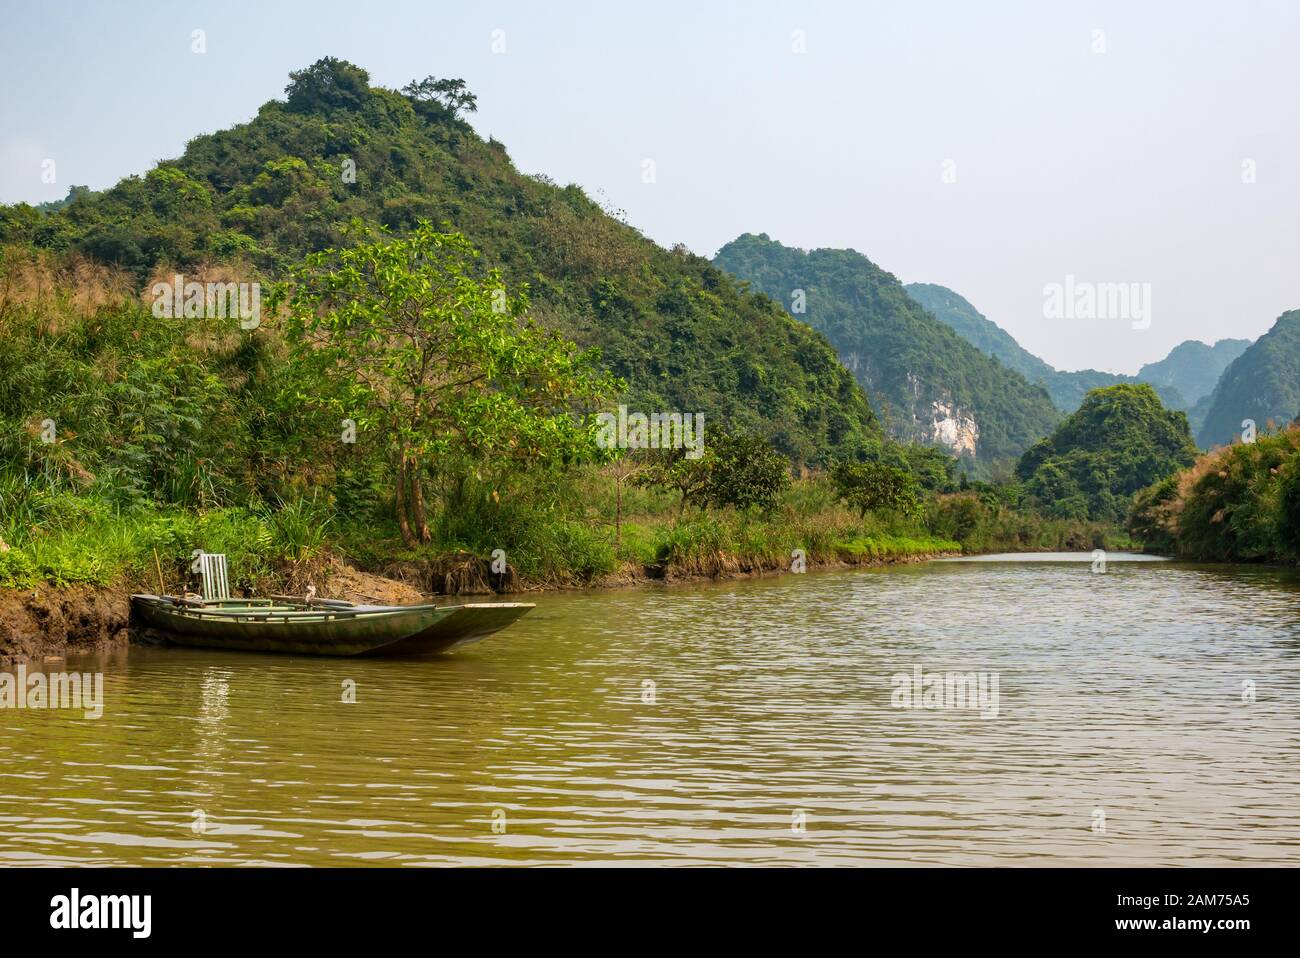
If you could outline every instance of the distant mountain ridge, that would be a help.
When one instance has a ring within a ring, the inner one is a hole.
[[[1206,404],[1204,421],[1198,434],[1198,443],[1205,448],[1229,444],[1242,433],[1244,420],[1251,419],[1261,431],[1271,422],[1278,427],[1286,426],[1300,415],[1300,308],[1282,314],[1270,330],[1253,343],[1227,367]]]
[[[1086,394],[1092,389],[1125,383],[1148,383],[1155,388],[1165,407],[1187,411],[1194,433],[1206,409],[1206,400],[1225,369],[1251,345],[1247,339],[1221,339],[1212,346],[1189,339],[1177,346],[1162,360],[1144,365],[1136,376],[1093,370],[1061,371],[1026,350],[1008,333],[981,313],[960,294],[937,284],[913,283],[904,287],[910,296],[978,348],[1019,372],[1030,382],[1041,383],[1047,390],[1057,408],[1066,413],[1076,410]]]
[[[1212,393],[1225,369],[1251,345],[1251,340],[1224,338],[1211,345],[1195,340],[1187,340],[1174,347],[1165,359],[1144,365],[1136,375],[1137,380],[1149,383],[1158,389],[1167,386],[1177,389],[1188,402],[1193,404]]]
[[[1001,461],[1008,464],[1051,430],[1061,416],[1043,389],[1028,382],[1020,373],[982,352],[920,306],[893,276],[856,251],[835,249],[804,250],[785,246],[764,234],[744,234],[720,249],[713,264],[750,283],[832,341],[843,363],[854,373],[889,432],[898,438],[944,446],[985,472]]]
[[[983,315],[967,300],[952,290],[936,284],[913,283],[903,286],[909,296],[968,341],[987,354],[995,356],[1008,367],[1020,373],[1032,382],[1041,381],[1057,372],[1048,363],[1024,349],[1011,335]]]

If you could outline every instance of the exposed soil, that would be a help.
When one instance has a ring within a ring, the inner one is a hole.
[[[123,648],[128,644],[129,600],[125,588],[79,586],[49,587],[32,590],[0,590],[0,664],[9,664],[25,660]]]
[[[406,582],[361,571],[339,562],[329,572],[328,576],[319,588],[321,597],[344,599],[356,603],[386,605],[409,605],[427,601],[421,591]]]
[[[390,564],[381,570],[384,576],[410,585],[427,594],[460,595],[482,595],[523,591],[524,587],[512,566],[504,563],[504,572],[494,572],[492,561],[468,552],[455,552],[417,561],[407,560]]]

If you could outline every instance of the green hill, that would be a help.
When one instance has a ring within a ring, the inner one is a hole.
[[[1291,310],[1281,315],[1270,330],[1249,347],[1226,368],[1211,396],[1197,440],[1206,448],[1229,443],[1242,432],[1242,420],[1253,419],[1261,431],[1272,421],[1276,426],[1286,425],[1300,415],[1300,310]]]
[[[745,234],[720,249],[713,263],[751,283],[829,338],[843,361],[854,372],[892,436],[946,446],[984,470],[1014,458],[1051,429],[1059,417],[1045,391],[1027,382],[1020,374],[981,352],[911,299],[897,279],[854,250],[819,249],[809,252],[784,246],[765,235]]]
[[[1045,513],[1059,518],[1117,522],[1127,515],[1134,494],[1190,465],[1197,455],[1184,412],[1164,409],[1155,390],[1149,384],[1121,384],[1090,391],[1078,410],[1063,421],[1052,434],[1025,453],[1016,468],[1027,493]]]
[[[1225,369],[1252,344],[1249,339],[1221,339],[1211,346],[1199,341],[1189,340],[1180,343],[1162,360],[1144,365],[1137,374],[1137,379],[1151,384],[1157,388],[1173,387],[1190,403],[1194,404],[1212,392]]]
[[[76,192],[58,207],[0,206],[0,243],[76,252],[131,270],[142,288],[156,277],[213,264],[232,264],[239,279],[274,278],[307,253],[354,242],[343,230],[351,220],[404,233],[422,219],[461,232],[482,252],[485,267],[499,267],[510,284],[528,284],[535,318],[584,346],[598,348],[606,367],[629,383],[625,400],[633,410],[695,412],[763,433],[796,461],[816,461],[835,451],[877,444],[881,432],[868,403],[825,339],[761,296],[745,293],[708,261],[681,248],[663,249],[588,198],[580,189],[518,172],[501,143],[480,138],[460,114],[474,109],[474,98],[456,81],[414,84],[400,92],[371,86],[366,70],[328,57],[291,76],[286,99],[265,103],[250,122],[192,139],[182,155],[98,193]]]
[[[1125,384],[1133,385],[1143,382],[1136,377],[1091,369],[1071,371],[1057,371],[1043,385],[1060,401],[1062,410],[1078,409],[1089,392],[1096,389]],[[1187,410],[1188,402],[1177,389],[1167,386],[1154,387],[1162,403],[1170,409]]]
[[[1058,408],[1066,412],[1077,409],[1086,394],[1094,389],[1124,383],[1148,382],[1155,387],[1163,403],[1170,408],[1188,410],[1212,389],[1223,369],[1249,344],[1248,340],[1221,340],[1212,347],[1196,341],[1186,341],[1175,348],[1164,360],[1144,366],[1135,377],[1095,370],[1060,371],[1026,350],[1008,333],[983,315],[962,296],[943,286],[915,283],[904,287],[912,298],[978,348],[1019,372],[1031,382],[1043,384]]]
[[[1004,365],[1018,372],[1031,382],[1044,382],[1057,373],[1048,363],[1024,349],[1012,336],[995,323],[985,317],[967,300],[948,288],[936,284],[915,283],[904,286],[908,295],[933,315],[952,328],[966,340],[988,355],[997,357]]]

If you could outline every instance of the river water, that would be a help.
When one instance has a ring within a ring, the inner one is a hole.
[[[706,585],[542,596],[536,610],[516,626],[456,655],[423,661],[313,659],[142,647],[113,657],[44,663],[44,669],[103,671],[103,717],[69,709],[0,709],[0,864],[133,864],[387,865],[631,863],[870,864],[1235,864],[1295,862],[1300,855],[1300,578],[1288,570],[1125,561],[1112,555],[1100,574],[1085,555],[933,563]],[[926,682],[949,672],[978,676],[984,700]]]

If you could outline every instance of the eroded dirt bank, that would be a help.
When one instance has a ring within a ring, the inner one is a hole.
[[[128,644],[129,600],[127,591],[122,588],[76,585],[22,590],[0,590],[0,665],[52,656],[101,651],[124,647]]]

